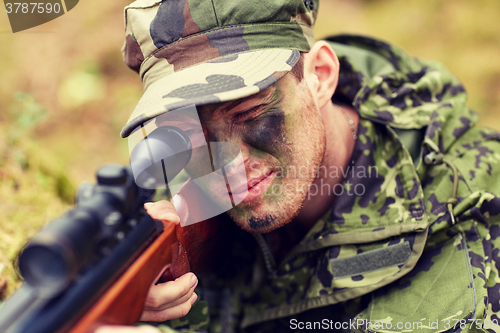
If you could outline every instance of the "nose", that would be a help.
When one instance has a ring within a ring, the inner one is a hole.
[[[210,148],[213,158],[214,168],[218,174],[222,175],[222,169],[224,169],[227,177],[232,176],[239,172],[245,173],[245,163],[248,159],[250,155],[250,151],[246,144],[242,143],[239,144],[226,142],[210,142]]]
[[[242,141],[238,145],[241,151],[242,155],[243,162],[246,163],[250,156],[250,150],[248,144]]]

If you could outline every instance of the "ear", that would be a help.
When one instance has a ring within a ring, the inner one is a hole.
[[[330,101],[337,86],[339,73],[339,62],[337,57],[331,46],[324,41],[319,41],[314,44],[309,52],[305,54],[304,63],[304,76],[309,87],[313,95],[316,99],[320,108],[327,104]]]

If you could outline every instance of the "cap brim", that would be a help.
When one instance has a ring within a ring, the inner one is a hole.
[[[138,126],[148,120],[168,111],[191,105],[197,106],[234,100],[252,95],[271,86],[292,69],[300,57],[300,52],[296,50],[278,49],[262,49],[233,54],[222,57],[190,67],[162,78],[153,83],[147,88],[131,116],[122,131],[121,136],[126,137]]]

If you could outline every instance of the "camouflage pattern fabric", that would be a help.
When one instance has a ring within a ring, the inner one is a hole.
[[[318,0],[275,0],[271,1],[219,0],[208,1],[202,0],[138,0],[125,8],[125,20],[126,40],[122,50],[125,63],[140,75],[144,85],[145,92],[122,132],[122,137],[126,137],[140,124],[162,113],[189,105],[201,105],[232,100],[252,95],[273,84],[293,67],[298,59],[299,51],[308,51],[314,40],[312,27],[317,15]]]
[[[350,101],[359,114],[358,138],[343,183],[345,190],[367,189],[362,195],[340,195],[331,209],[280,264],[268,270],[263,263],[269,251],[260,251],[254,239],[234,228],[231,254],[224,269],[211,275],[200,275],[199,298],[188,316],[159,325],[162,331],[217,332],[279,332],[291,330],[291,320],[329,320],[340,323],[350,319],[362,324],[335,329],[339,331],[376,332],[498,332],[500,305],[500,183],[500,134],[492,130],[475,126],[478,117],[465,106],[467,97],[462,84],[439,63],[415,59],[394,46],[366,37],[342,35],[328,39],[338,56],[341,64],[339,86],[334,98]],[[417,167],[395,130],[422,130],[426,135]],[[455,183],[459,185],[455,196],[452,189]]]

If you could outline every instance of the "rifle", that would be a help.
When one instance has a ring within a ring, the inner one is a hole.
[[[155,191],[139,188],[135,183],[129,168],[106,164],[97,171],[97,184],[80,187],[76,207],[51,223],[34,237],[19,257],[19,269],[26,282],[0,309],[0,332],[86,332],[101,324],[134,324],[140,317],[148,289],[160,273],[165,264],[172,260],[172,245],[176,242],[175,225],[165,225],[152,219],[143,208],[144,203],[150,200]]]
[[[165,185],[168,191],[167,170],[171,179],[187,166],[192,154],[190,135],[201,135],[170,126],[161,126],[150,133],[132,150],[130,166],[106,165],[97,170],[97,185],[82,185],[78,190],[76,207],[41,230],[25,248],[19,257],[19,269],[26,283],[0,308],[0,333],[79,333],[92,332],[98,325],[107,324],[130,325],[136,323],[142,313],[148,290],[167,263],[171,263],[170,277],[176,278],[190,271],[190,265],[198,271],[211,270],[220,263],[216,251],[223,252],[221,245],[231,228],[218,228],[225,219],[211,218],[223,212],[194,181],[188,180],[172,197],[171,201],[184,200],[184,227],[155,221],[145,211],[143,204],[151,200],[158,185]],[[226,173],[220,172],[218,184],[227,187]],[[238,150],[229,155],[241,164],[242,160]]]
[[[131,166],[105,165],[96,172],[97,185],[84,184],[78,190],[76,207],[51,223],[39,232],[24,249],[18,259],[19,269],[25,281],[22,287],[11,296],[0,309],[0,332],[15,333],[46,333],[65,332],[80,333],[92,331],[101,324],[113,324],[130,325],[137,322],[142,312],[148,290],[167,263],[172,262],[172,274],[176,277],[189,271],[186,253],[176,237],[176,226],[153,220],[145,211],[144,204],[152,199],[154,192],[154,174],[164,174],[166,164],[174,175],[184,168],[191,156],[189,138],[180,129],[160,128],[142,143],[151,151],[161,151],[164,158],[153,164],[147,155],[144,160],[135,156],[136,177],[134,177]],[[137,185],[138,179],[142,179],[142,186]]]

